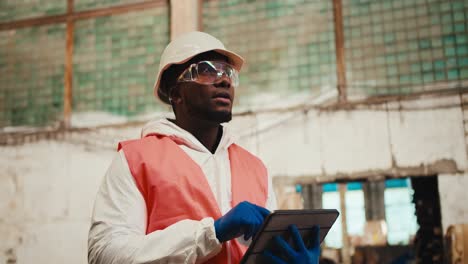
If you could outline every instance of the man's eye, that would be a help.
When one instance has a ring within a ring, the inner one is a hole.
[[[216,69],[210,68],[205,68],[202,72],[202,73],[215,74],[217,73]]]

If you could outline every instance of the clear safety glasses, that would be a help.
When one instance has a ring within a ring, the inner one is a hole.
[[[192,64],[180,75],[177,81],[180,82],[194,82],[207,85],[214,84],[220,81],[223,76],[227,77],[231,80],[231,84],[234,88],[238,86],[239,82],[238,72],[229,64],[224,62],[212,61],[200,61],[200,62]]]

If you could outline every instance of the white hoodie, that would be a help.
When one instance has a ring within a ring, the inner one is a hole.
[[[201,263],[219,253],[222,247],[215,234],[214,219],[210,217],[205,218],[199,221],[189,220],[182,220],[162,230],[156,231],[146,235],[147,219],[146,205],[143,197],[136,185],[133,177],[130,172],[124,153],[121,149],[112,162],[105,176],[96,198],[88,240],[88,262],[94,264],[126,263]],[[222,137],[214,155],[191,134],[166,119],[162,119],[150,122],[142,129],[141,137],[151,134],[165,135],[177,139],[177,144],[202,168],[223,215],[231,209],[231,175],[228,148],[233,142],[233,138],[224,126]],[[268,181],[268,195],[266,208],[272,211],[276,209],[276,198],[273,191],[271,177]]]

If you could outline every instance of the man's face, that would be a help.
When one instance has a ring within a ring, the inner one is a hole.
[[[205,85],[194,82],[182,82],[177,84],[177,91],[174,92],[173,100],[177,108],[183,110],[183,112],[192,117],[202,120],[210,121],[216,123],[221,123],[230,121],[232,117],[232,108],[235,92],[231,80],[226,76],[224,76],[214,84]],[[195,63],[206,60],[207,61],[212,61],[227,62],[226,57],[214,52],[207,52],[196,57],[188,63],[183,65]],[[177,110],[180,114],[181,114],[181,111]]]

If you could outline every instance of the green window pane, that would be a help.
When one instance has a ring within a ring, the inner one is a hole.
[[[424,62],[423,61],[422,66],[423,71],[431,71],[433,68],[433,66],[431,62]]]
[[[465,34],[461,35],[457,35],[456,38],[456,43],[459,44],[467,44],[468,42],[468,34]]]
[[[446,47],[445,50],[445,52],[444,52],[446,56],[451,57],[451,56],[455,56],[456,52],[455,48],[453,47]]]
[[[459,63],[460,67],[468,67],[468,57],[464,57],[466,58],[461,58],[459,59]]]
[[[435,74],[435,80],[438,81],[446,80],[446,78],[445,71],[437,71]]]
[[[460,74],[460,78],[463,79],[468,79],[468,68],[464,68],[466,69],[461,69]]]
[[[462,45],[464,46],[457,46],[456,51],[458,57],[466,55],[468,55],[468,46],[466,45]]]
[[[435,61],[434,62],[434,68],[437,70],[443,69],[447,66],[445,66],[445,61],[443,60],[437,60]]]
[[[455,80],[459,78],[459,70],[457,69],[452,69],[447,72],[447,76],[449,80]]]
[[[431,83],[434,79],[434,77],[432,73],[425,73],[423,76],[424,83]]]
[[[443,41],[444,45],[450,45],[455,44],[456,39],[456,35],[452,34],[449,35],[445,36],[444,35]]]

